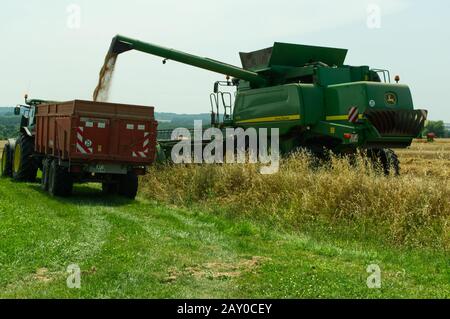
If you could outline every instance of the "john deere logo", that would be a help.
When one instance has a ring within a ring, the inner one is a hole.
[[[397,103],[397,97],[395,93],[387,93],[385,96],[386,103],[389,105],[396,105]]]

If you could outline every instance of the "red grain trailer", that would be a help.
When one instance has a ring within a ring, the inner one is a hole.
[[[147,166],[154,162],[156,154],[156,137],[157,123],[154,118],[154,108],[150,107],[76,100],[68,102],[41,105],[37,106],[36,119],[35,156],[38,160],[43,173],[42,180],[42,188],[57,196],[66,196],[72,193],[73,183],[92,182],[102,183],[103,191],[110,194],[117,193],[132,199],[136,196],[138,184],[137,175],[145,174]]]

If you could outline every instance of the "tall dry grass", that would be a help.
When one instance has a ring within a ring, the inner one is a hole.
[[[205,209],[223,213],[235,218],[247,218],[285,225],[297,229],[312,229],[317,226],[325,225],[331,232],[334,228],[350,230],[349,236],[369,236],[398,245],[417,246],[432,246],[446,249],[450,248],[450,180],[425,176],[404,175],[400,177],[386,177],[378,175],[360,160],[353,166],[346,159],[334,158],[331,167],[311,169],[309,156],[305,154],[298,154],[282,161],[279,173],[271,175],[261,175],[256,165],[190,165],[156,166],[141,180],[141,192],[146,198],[180,206],[200,206]]]

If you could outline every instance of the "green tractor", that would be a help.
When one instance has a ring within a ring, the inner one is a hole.
[[[17,181],[22,181],[31,182],[35,181],[37,175],[37,171],[40,167],[39,161],[33,157],[35,146],[35,120],[36,106],[47,103],[55,103],[52,101],[33,99],[29,99],[25,95],[25,105],[17,105],[14,111],[15,115],[21,115],[20,128],[19,136],[8,140],[3,150],[0,171],[0,175],[3,177],[11,177]]]
[[[418,136],[423,129],[427,116],[427,111],[414,109],[411,93],[409,87],[398,83],[400,79],[397,75],[393,84],[388,70],[372,69],[368,66],[350,66],[344,64],[347,53],[346,49],[331,48],[281,43],[275,43],[272,47],[248,53],[240,53],[243,69],[214,60],[151,44],[118,35],[113,40],[107,56],[114,57],[129,50],[136,50],[164,58],[163,63],[172,60],[226,75],[228,80],[215,82],[212,97],[211,125],[222,129],[227,128],[278,128],[280,136],[280,152],[286,154],[303,148],[320,157],[331,151],[337,154],[354,154],[361,149],[375,162],[379,163],[386,174],[399,172],[399,165],[397,157],[391,148],[405,148],[410,146],[414,138]],[[169,150],[172,144],[168,141],[160,141],[160,148]],[[222,91],[223,87],[235,87],[236,91],[235,95]]]

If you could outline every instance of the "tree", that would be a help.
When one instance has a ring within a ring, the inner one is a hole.
[[[433,133],[438,137],[445,137],[446,133],[445,127],[443,121],[427,121],[424,131],[424,135],[426,135],[429,133]]]

